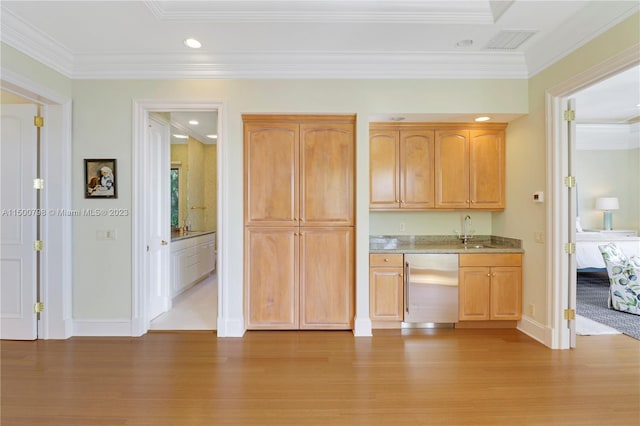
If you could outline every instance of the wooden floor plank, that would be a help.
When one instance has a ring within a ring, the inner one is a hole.
[[[578,337],[578,350],[553,351],[514,329],[481,330],[441,329],[437,330],[376,330],[373,337],[354,338],[350,332],[330,331],[253,331],[240,338],[217,339],[210,333],[151,333],[139,338],[73,338],[65,341],[1,342],[1,425],[157,425],[490,425],[640,425],[640,341],[621,335]]]

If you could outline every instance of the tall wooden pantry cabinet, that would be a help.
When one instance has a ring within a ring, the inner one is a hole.
[[[353,329],[355,281],[354,251],[355,198],[355,115],[243,115],[244,131],[244,297],[245,322],[248,329]]]

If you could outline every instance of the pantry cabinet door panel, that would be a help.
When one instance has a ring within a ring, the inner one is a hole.
[[[298,329],[299,290],[298,281],[298,243],[297,228],[246,228],[245,235],[245,309],[246,325],[248,329]]]
[[[298,208],[298,165],[299,133],[297,124],[283,123],[247,123],[244,128],[245,138],[245,225],[276,226],[289,226],[297,224]]]
[[[354,195],[355,144],[353,124],[311,123],[300,125],[301,150],[300,155],[300,226],[348,226],[354,223],[355,200]]]
[[[352,329],[353,323],[355,279],[354,270],[354,233],[353,228],[307,228],[301,231],[300,280],[300,328],[307,329]]]

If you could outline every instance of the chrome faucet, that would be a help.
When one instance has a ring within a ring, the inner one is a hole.
[[[472,235],[473,231],[469,231],[468,227],[471,223],[471,217],[468,215],[466,215],[463,222],[463,235],[459,238],[464,242],[462,243],[467,244],[468,242],[472,237]]]

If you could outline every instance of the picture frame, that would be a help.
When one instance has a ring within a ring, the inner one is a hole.
[[[116,159],[84,159],[85,178],[84,187],[85,198],[117,198],[117,176]]]

